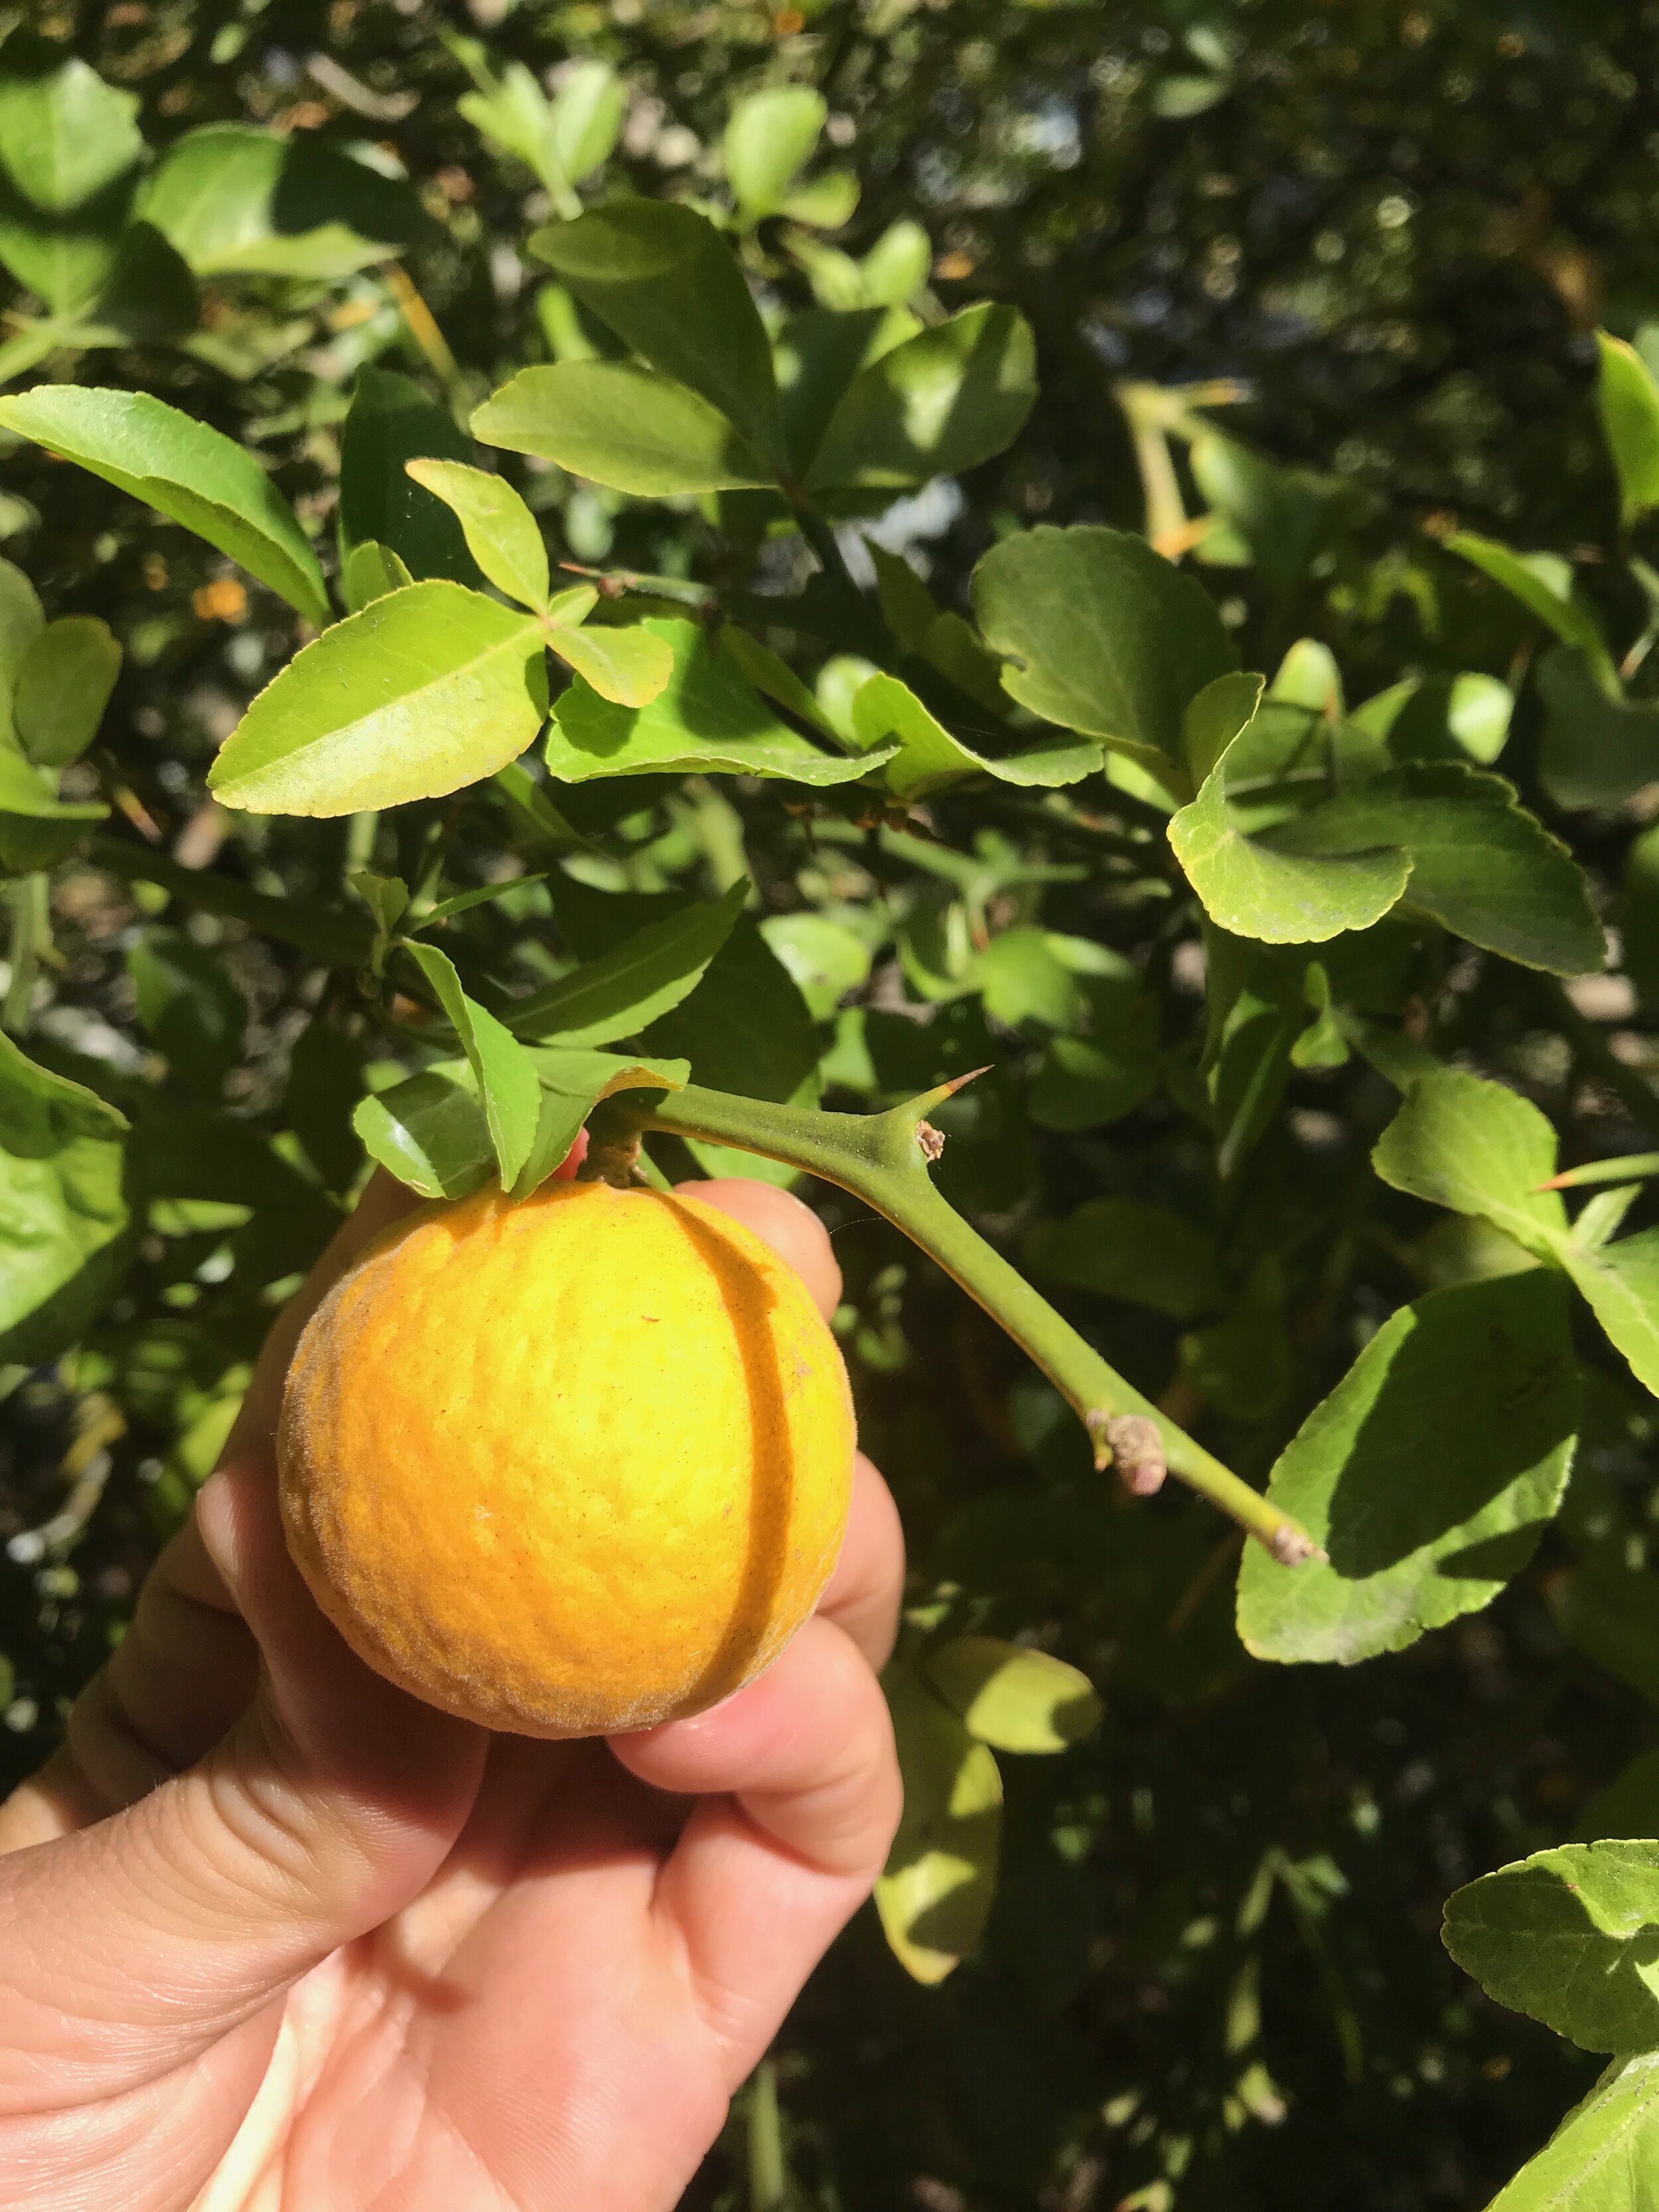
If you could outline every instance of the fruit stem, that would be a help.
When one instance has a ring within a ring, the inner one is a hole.
[[[862,1115],[804,1109],[690,1085],[672,1094],[626,1093],[605,1102],[595,1117],[625,1115],[640,1128],[730,1144],[803,1170],[855,1194],[897,1226],[975,1298],[1052,1381],[1085,1425],[1100,1468],[1112,1464],[1114,1437],[1134,1436],[1136,1467],[1121,1469],[1133,1486],[1142,1487],[1150,1457],[1145,1423],[1156,1429],[1168,1470],[1232,1518],[1285,1565],[1322,1555],[1307,1534],[1136,1392],[1023,1277],[959,1216],[931,1182],[927,1164],[938,1151],[938,1133],[925,1117],[945,1094],[938,1091],[879,1114]]]

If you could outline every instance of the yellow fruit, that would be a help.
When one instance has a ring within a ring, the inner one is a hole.
[[[493,1190],[421,1212],[386,1233],[337,1285],[305,1328],[289,1373],[278,1440],[282,1504],[290,1550],[319,1605],[370,1666],[434,1705],[496,1729],[552,1738],[635,1729],[705,1709],[760,1673],[809,1614],[836,1560],[848,1504],[854,1429],[847,1378],[836,1342],[796,1275],[752,1232],[700,1200],[590,1183],[552,1183],[516,1205]]]

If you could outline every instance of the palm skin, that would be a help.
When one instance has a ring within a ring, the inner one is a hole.
[[[625,1737],[556,1745],[491,1735],[425,1707],[364,1668],[319,1613],[287,1558],[276,1512],[270,1445],[283,1370],[305,1313],[354,1250],[404,1202],[375,1185],[270,1344],[224,1464],[147,1585],[128,1638],[76,1708],[64,1750],[0,1811],[0,1897],[9,1969],[0,1999],[0,2200],[17,2209],[221,2212],[668,2212],[812,1965],[872,1885],[898,1814],[898,1783],[875,1668],[891,1644],[902,1562],[896,1517],[879,1476],[861,1462],[846,1547],[819,1613],[761,1680],[705,1715]],[[827,1310],[839,1285],[823,1231],[805,1208],[763,1185],[698,1185],[776,1245]]]

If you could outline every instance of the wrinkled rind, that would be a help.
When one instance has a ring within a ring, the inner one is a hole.
[[[751,1231],[694,1199],[555,1183],[516,1206],[493,1190],[416,1215],[380,1240],[330,1293],[304,1331],[289,1370],[278,1438],[282,1506],[290,1550],[319,1606],[367,1663],[429,1703],[500,1731],[559,1738],[637,1729],[706,1709],[760,1674],[810,1614],[838,1556],[850,1492],[854,1426],[845,1370],[833,1337],[796,1277]]]

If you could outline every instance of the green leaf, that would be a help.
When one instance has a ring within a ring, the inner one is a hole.
[[[1557,646],[1542,655],[1536,677],[1546,714],[1538,763],[1540,779],[1552,800],[1565,809],[1620,807],[1659,775],[1659,702],[1629,702],[1613,690],[1581,652]]]
[[[807,483],[815,489],[900,488],[969,470],[1007,448],[1023,428],[1036,397],[1035,346],[1029,325],[1017,309],[981,301],[884,353],[854,379],[836,407],[812,459]]]
[[[1650,1229],[1618,1242],[1591,1249],[1577,1236],[1560,1248],[1559,1259],[1613,1345],[1625,1355],[1638,1379],[1648,1391],[1659,1396],[1659,1229]]]
[[[1453,1959],[1499,2003],[1532,2016],[1587,2051],[1645,2051],[1659,2045],[1659,1842],[1619,1840],[1559,1846],[1499,1869],[1456,1890],[1446,1902],[1443,1939]]]
[[[986,1636],[957,1637],[929,1653],[923,1665],[927,1680],[977,1740],[996,1749],[1021,1753],[1058,1753],[1083,1740],[1100,1724],[1102,1704],[1086,1674],[1048,1654]]]
[[[861,189],[859,179],[849,170],[828,169],[792,189],[779,210],[793,222],[822,229],[838,229],[849,222],[860,202]]]
[[[885,1682],[905,1793],[902,1816],[884,1872],[875,1887],[876,1905],[890,1947],[908,1972],[926,1985],[939,1983],[979,1944],[994,1893],[1001,1832],[1001,1784],[994,1755],[928,1686],[908,1671],[893,1670]]]
[[[34,208],[58,216],[78,209],[138,164],[147,150],[137,121],[140,103],[137,95],[106,83],[88,64],[61,46],[21,27],[12,31],[0,48],[0,169],[16,192]]]
[[[121,666],[122,649],[106,623],[91,615],[63,616],[36,635],[25,648],[17,664],[11,714],[18,739],[29,758],[41,767],[58,769],[77,758],[95,736]]]
[[[1592,2090],[1565,2118],[1548,2142],[1494,2199],[1487,2212],[1645,2212],[1659,2196],[1659,2054],[1641,2053],[1615,2059]]]
[[[1620,522],[1625,528],[1659,505],[1659,387],[1644,360],[1628,343],[1598,330],[1599,367],[1598,401],[1604,433],[1618,479],[1620,495]]]
[[[665,201],[623,198],[587,212],[577,221],[539,230],[530,239],[530,251],[552,268],[568,289],[653,368],[698,393],[729,421],[756,451],[771,462],[780,459],[780,418],[769,343],[749,288],[728,246],[711,223],[686,206]]]
[[[596,59],[584,59],[568,66],[550,105],[550,143],[562,179],[571,187],[581,182],[609,159],[620,137],[627,100],[626,86],[611,65]]]
[[[640,497],[664,497],[717,490],[769,486],[775,477],[720,412],[685,384],[631,362],[573,360],[522,370],[472,414],[474,435],[490,445],[554,461],[572,473]]]
[[[1164,1208],[1136,1200],[1108,1197],[1088,1200],[1065,1218],[1039,1224],[1027,1240],[1026,1258],[1033,1271],[1047,1279],[1149,1308],[1179,1322],[1216,1309],[1223,1300],[1216,1243],[1207,1233]]]
[[[994,546],[979,562],[973,580],[974,609],[987,641],[1006,659],[1002,684],[1012,699],[1048,720],[1100,739],[1145,767],[1181,799],[1187,795],[1182,758],[1182,721],[1188,704],[1212,680],[1236,669],[1236,657],[1213,605],[1198,584],[1130,534],[1091,525],[1062,530],[1043,526]]]
[[[49,770],[35,768],[13,744],[0,742],[0,812],[42,820],[85,822],[103,819],[109,809],[97,802],[62,802],[56,797],[57,775]]]
[[[403,588],[415,580],[408,566],[396,551],[375,540],[370,538],[355,545],[341,560],[342,591],[349,612],[357,612],[378,598]]]
[[[790,975],[750,919],[743,915],[707,969],[700,984],[682,1003],[653,1023],[642,1039],[653,1054],[684,1056],[695,1067],[700,1084],[743,1096],[785,1102],[799,1099],[816,1085],[820,1043],[809,1010]]]
[[[211,123],[185,134],[168,149],[143,188],[137,208],[198,275],[258,274],[315,279],[343,276],[404,252],[416,241],[424,225],[412,190],[307,131],[283,133],[240,123]]]
[[[417,458],[465,465],[473,449],[447,410],[428,400],[414,380],[397,372],[368,366],[360,372],[342,434],[337,537],[343,568],[363,544],[372,541],[393,553],[416,581],[438,577],[476,586],[480,576],[460,521],[447,503],[405,466]]]
[[[1556,1622],[1565,1638],[1611,1674],[1632,1687],[1650,1703],[1659,1706],[1659,1574],[1633,1570],[1602,1553],[1563,1578],[1552,1593]]]
[[[0,176],[0,260],[16,280],[40,298],[53,317],[86,316],[111,282],[118,264],[131,185],[120,181],[79,210],[63,216],[49,216],[33,208]],[[5,348],[6,380],[41,360],[58,340],[50,323],[25,325]]]
[[[499,1171],[491,1135],[469,1063],[464,1059],[435,1065],[358,1103],[352,1124],[371,1158],[423,1198],[459,1200],[482,1188]]]
[[[224,1077],[241,1059],[247,1024],[247,1001],[228,977],[220,959],[177,930],[147,927],[127,952],[125,965],[134,988],[139,1019],[153,1043],[180,1080],[210,1097],[217,1096]]]
[[[1253,722],[1263,700],[1263,678],[1255,673],[1231,672],[1213,679],[1189,701],[1182,717],[1182,751],[1194,785],[1201,788],[1236,738]]]
[[[1276,463],[1237,439],[1207,429],[1192,441],[1188,454],[1194,480],[1204,500],[1226,524],[1273,592],[1285,597],[1303,585],[1316,561],[1334,539],[1346,510],[1353,504],[1353,488],[1343,479]],[[1213,557],[1212,540],[1200,541],[1199,558]]]
[[[54,1358],[77,1336],[110,1296],[125,1261],[129,1210],[124,1189],[125,1119],[91,1092],[30,1062],[9,1037],[0,1037],[0,1360],[34,1364]]]
[[[389,594],[334,626],[298,654],[253,701],[209,772],[209,787],[226,806],[256,812],[332,817],[442,795],[495,772],[532,741],[545,714],[545,673],[541,629],[533,618],[451,582],[433,580]]]
[[[519,494],[501,477],[455,460],[415,459],[405,462],[405,473],[449,507],[459,520],[468,549],[482,574],[507,596],[537,611],[545,610],[551,586],[547,550],[535,518]]]
[[[126,227],[118,240],[108,281],[88,311],[91,319],[82,325],[79,337],[84,344],[158,344],[179,340],[196,329],[201,310],[196,282],[184,261],[150,224],[137,221]]]
[[[547,743],[548,769],[558,781],[580,782],[603,776],[668,772],[739,773],[817,785],[852,781],[891,757],[891,749],[855,759],[830,757],[777,719],[719,641],[687,620],[652,617],[641,627],[672,652],[673,671],[662,691],[642,708],[631,710],[605,699],[580,677],[557,699]]]
[[[853,929],[810,908],[794,913],[767,916],[759,925],[761,933],[772,953],[792,978],[815,1020],[828,1020],[848,993],[860,986],[868,977],[872,963],[871,948]]]
[[[1372,1161],[1377,1175],[1394,1187],[1459,1212],[1479,1215],[1537,1257],[1560,1263],[1566,1238],[1566,1213],[1559,1194],[1538,1188],[1555,1173],[1556,1139],[1553,1126],[1537,1107],[1500,1084],[1447,1069],[1413,1082],[1401,1108],[1373,1149]]]
[[[1463,557],[1508,592],[1567,645],[1579,649],[1599,670],[1610,670],[1609,656],[1595,616],[1574,597],[1571,567],[1565,561],[1547,554],[1525,555],[1472,532],[1457,532],[1446,538],[1447,550]]]
[[[1407,1646],[1426,1631],[1487,1604],[1529,1558],[1566,1488],[1578,1419],[1578,1382],[1561,1279],[1541,1268],[1432,1291],[1391,1316],[1280,1456],[1267,1486],[1270,1502],[1298,1521],[1330,1556],[1287,1569],[1257,1546],[1248,1546],[1238,1583],[1238,1634],[1255,1656],[1282,1662],[1352,1662]]]
[[[225,436],[146,393],[63,386],[44,386],[0,398],[0,425],[82,466],[192,531],[238,562],[319,627],[330,622],[331,611],[316,556],[296,520],[253,457]]]
[[[628,710],[643,708],[659,696],[672,678],[675,655],[672,643],[645,625],[583,629],[553,623],[544,632],[547,644],[603,702]]]
[[[461,1042],[479,1093],[503,1188],[511,1188],[528,1159],[536,1138],[540,1102],[537,1070],[528,1052],[500,1021],[465,994],[452,961],[434,946],[412,942],[404,948],[421,969]]]
[[[772,86],[735,103],[723,136],[726,175],[744,220],[750,225],[780,210],[788,196],[791,185],[817,145],[827,116],[827,104],[819,91],[805,85]]]
[[[635,1035],[678,1004],[696,987],[738,919],[749,890],[746,879],[732,886],[718,902],[687,906],[663,920],[647,924],[614,948],[507,1010],[508,1026],[520,1036],[592,1047]]]
[[[852,726],[860,748],[871,752],[890,738],[897,739],[897,752],[887,762],[883,778],[896,795],[909,799],[980,774],[1015,786],[1049,787],[1076,782],[1102,765],[1101,745],[1091,741],[1045,744],[998,758],[976,753],[954,737],[899,678],[878,672],[864,684],[854,701]]]

